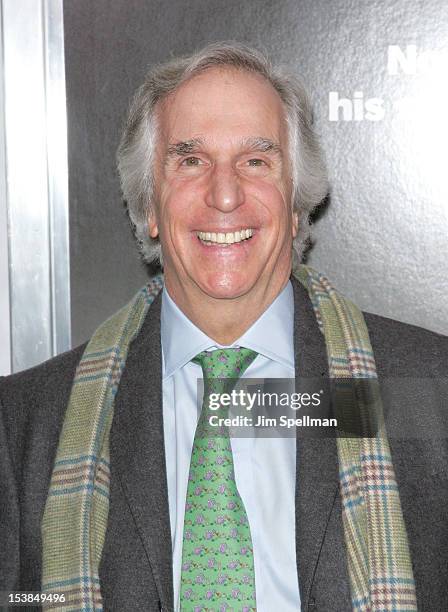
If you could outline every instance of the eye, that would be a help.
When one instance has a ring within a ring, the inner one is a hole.
[[[181,165],[193,167],[195,166],[199,166],[202,163],[200,159],[196,157],[192,156],[182,160]]]
[[[253,167],[257,167],[261,166],[266,165],[264,160],[257,158],[253,158],[248,160],[248,165]]]

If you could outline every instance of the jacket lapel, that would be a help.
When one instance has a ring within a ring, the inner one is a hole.
[[[160,293],[150,308],[138,336],[131,345],[115,402],[114,420],[111,435],[111,459],[119,477],[138,532],[150,564],[163,609],[173,610],[172,553],[165,457],[163,421],[160,325],[161,297]]]
[[[296,553],[299,584],[303,609],[308,610],[313,582],[327,528],[338,490],[338,460],[335,439],[321,439],[301,437],[301,430],[297,427],[296,482]],[[328,377],[328,365],[324,338],[319,329],[309,296],[305,288],[297,281],[291,277],[294,293],[295,326],[294,335],[296,382],[296,392],[300,389],[301,381],[305,378]],[[340,557],[344,555],[342,550]]]

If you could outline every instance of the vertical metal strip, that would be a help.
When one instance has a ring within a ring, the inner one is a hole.
[[[68,224],[66,134],[62,21],[62,0],[28,0],[24,3],[13,0],[2,0],[3,14],[6,154],[8,197],[12,370],[17,371],[34,365],[69,347],[70,339]]]
[[[10,313],[9,273],[8,264],[8,224],[7,201],[6,160],[5,136],[4,93],[3,70],[4,66],[3,55],[3,38],[2,11],[0,6],[0,121],[0,288],[0,375],[8,375],[11,371],[11,344]]]
[[[52,323],[52,337],[53,355],[69,349],[71,344],[70,289],[68,182],[66,94],[65,83],[63,8],[62,0],[44,0],[44,35],[45,45],[44,49],[45,67],[47,123],[47,146],[49,223]]]

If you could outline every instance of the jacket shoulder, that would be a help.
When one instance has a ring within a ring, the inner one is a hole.
[[[17,466],[21,465],[24,454],[30,443],[37,445],[44,452],[51,449],[47,448],[57,443],[60,429],[67,405],[76,368],[81,358],[86,345],[84,344],[27,370],[0,378],[0,413],[13,462]]]
[[[417,377],[424,377],[447,376],[446,364],[448,359],[448,337],[423,328],[367,312],[363,312],[364,317],[368,330],[379,375]]]
[[[23,371],[0,378],[0,397],[4,406],[18,405],[29,400],[33,404],[50,398],[54,399],[64,391],[65,387],[71,387],[76,368],[81,358],[86,345],[86,343],[48,360],[38,365]]]
[[[37,365],[22,371],[6,376],[0,377],[0,384],[5,387],[14,386],[21,386],[35,383],[50,377],[61,375],[74,372],[79,362],[87,343],[85,343],[74,348],[49,359]]]

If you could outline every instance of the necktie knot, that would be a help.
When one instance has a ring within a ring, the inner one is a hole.
[[[203,351],[191,360],[202,367],[204,380],[228,378],[235,379],[239,379],[257,356],[258,352],[243,347],[235,348],[219,349],[212,351]]]

